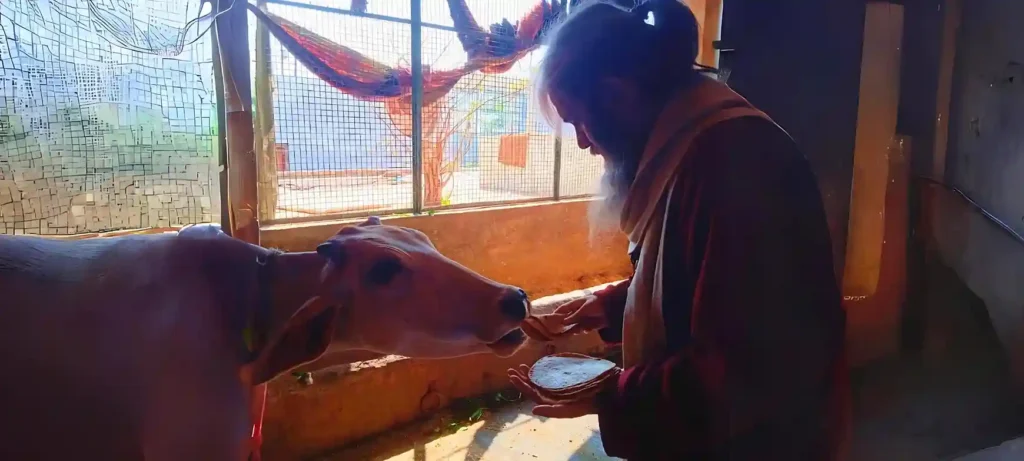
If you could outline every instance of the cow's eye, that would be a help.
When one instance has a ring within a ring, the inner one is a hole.
[[[369,283],[376,285],[388,285],[404,268],[401,262],[397,259],[385,259],[376,262],[368,272],[367,277]]]

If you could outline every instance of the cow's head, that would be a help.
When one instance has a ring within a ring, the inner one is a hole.
[[[504,357],[510,355],[526,341],[519,324],[528,315],[529,303],[524,290],[490,280],[440,254],[424,233],[413,229],[384,225],[374,217],[359,225],[344,228],[317,248],[316,253],[323,259],[317,291],[292,317],[281,334],[290,337],[274,355],[286,355],[270,361],[281,363],[271,367],[273,374],[317,357],[325,351],[333,340],[347,347],[419,358],[446,358],[490,351]]]

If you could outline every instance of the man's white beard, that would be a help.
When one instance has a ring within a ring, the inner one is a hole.
[[[614,232],[619,230],[621,214],[628,194],[628,186],[622,184],[621,180],[617,178],[618,171],[616,165],[605,161],[605,171],[600,180],[598,195],[599,200],[592,201],[588,211],[590,227],[590,239],[594,240],[601,234]]]

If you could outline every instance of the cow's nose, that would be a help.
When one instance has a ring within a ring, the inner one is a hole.
[[[527,315],[528,305],[528,298],[526,292],[517,288],[507,293],[500,301],[500,309],[504,315],[518,321],[525,319]]]

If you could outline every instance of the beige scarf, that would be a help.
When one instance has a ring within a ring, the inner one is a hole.
[[[636,177],[629,190],[620,221],[620,228],[629,238],[631,255],[639,246],[640,254],[628,292],[624,314],[622,342],[624,366],[629,367],[643,362],[662,359],[666,346],[662,309],[663,258],[662,251],[666,221],[666,211],[680,171],[680,167],[692,143],[702,131],[719,122],[744,116],[757,116],[770,120],[767,115],[753,107],[748,101],[724,84],[710,78],[702,77],[700,82],[677,95],[659,116],[643,154]]]

